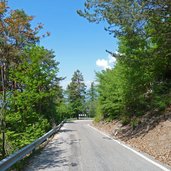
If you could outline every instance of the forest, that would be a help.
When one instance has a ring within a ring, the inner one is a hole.
[[[41,40],[50,35],[49,31],[43,34],[39,34],[43,29],[43,24],[38,24],[35,28],[31,24],[35,17],[29,15],[23,10],[14,10],[9,7],[7,1],[0,1],[0,82],[0,158],[1,159],[31,143],[38,138],[57,125],[63,120],[67,118],[78,118],[78,114],[89,112],[89,116],[93,116],[95,112],[95,87],[93,82],[91,86],[91,90],[87,90],[82,73],[78,69],[74,72],[71,81],[66,90],[62,89],[61,82],[65,77],[59,77],[59,63],[55,58],[53,50],[49,50],[44,47],[39,45]]]
[[[87,0],[84,6],[85,6],[84,10],[78,10],[77,13],[91,22],[95,23],[104,22],[108,23],[108,25],[105,29],[107,32],[117,38],[119,42],[118,51],[117,53],[109,52],[117,61],[115,67],[103,71],[97,74],[97,82],[98,102],[96,112],[96,120],[98,121],[104,119],[110,120],[115,119],[121,120],[123,124],[131,123],[134,125],[138,124],[138,118],[150,111],[152,113],[156,112],[159,114],[169,106],[171,102],[171,25],[171,0],[149,0],[145,1],[141,0],[115,0],[111,1],[107,0]]]
[[[0,157],[3,158],[9,154],[32,142],[45,133],[53,126],[61,121],[60,115],[56,112],[58,107],[62,104],[62,89],[59,83],[63,78],[58,77],[58,70],[59,72],[58,63],[54,59],[54,52],[46,49],[37,45],[41,38],[49,35],[49,33],[40,36],[39,32],[42,28],[42,24],[36,25],[38,26],[32,29],[31,22],[34,18],[28,15],[22,10],[12,10],[5,1],[0,1],[0,32],[1,30],[0,39],[0,71],[1,69],[0,78],[0,129],[1,133],[0,144]]]
[[[62,121],[65,118],[78,118],[78,114],[85,113],[90,117],[95,117],[95,121],[119,119],[124,124],[132,124],[133,127],[139,124],[139,118],[148,112],[161,114],[171,103],[171,4],[171,0],[149,0],[145,1],[141,0],[115,0],[111,1],[107,0],[86,0],[84,10],[78,10],[77,13],[82,17],[93,23],[105,22],[109,25],[104,29],[118,39],[118,53],[109,52],[116,60],[115,66],[111,69],[107,69],[96,73],[96,80],[92,82],[89,89],[86,87],[82,73],[78,69],[74,72],[70,83],[65,90],[61,87],[61,81],[66,78],[59,76],[59,62],[55,61],[55,56],[53,50],[49,50],[45,47],[39,46],[39,42],[50,35],[49,31],[41,36],[40,32],[43,28],[42,23],[33,28],[31,24],[34,17],[28,15],[22,10],[12,10],[8,5],[7,1],[0,1],[0,95],[0,157],[1,159],[32,142]]]

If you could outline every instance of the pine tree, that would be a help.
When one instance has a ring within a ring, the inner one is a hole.
[[[69,103],[71,107],[71,109],[72,117],[76,117],[78,119],[79,114],[84,112],[85,111],[84,107],[85,109],[85,101],[86,87],[84,81],[84,79],[82,73],[78,70],[76,71],[75,71],[71,80],[71,83],[69,84],[67,88],[68,98]]]
[[[89,116],[91,117],[95,116],[96,112],[97,98],[97,92],[94,82],[92,82],[90,88],[87,93],[88,98],[87,101],[87,108]]]

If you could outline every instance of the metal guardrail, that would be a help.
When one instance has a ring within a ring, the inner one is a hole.
[[[32,143],[24,147],[18,151],[6,158],[0,161],[0,171],[4,171],[8,169],[17,162],[24,158],[27,154],[29,154],[40,145],[50,137],[58,131],[59,131],[62,126],[63,125],[65,121],[62,121],[59,125],[42,136]]]

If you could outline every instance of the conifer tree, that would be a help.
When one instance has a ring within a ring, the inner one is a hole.
[[[90,88],[87,93],[87,107],[88,113],[90,117],[94,117],[96,113],[97,98],[97,92],[96,87],[94,82],[92,82]]]
[[[84,79],[82,73],[78,70],[76,70],[73,75],[71,81],[72,82],[68,85],[67,90],[68,96],[68,100],[70,104],[71,108],[72,116],[77,118],[78,120],[78,116],[79,114],[84,112],[85,110],[85,101],[86,87],[84,81]]]

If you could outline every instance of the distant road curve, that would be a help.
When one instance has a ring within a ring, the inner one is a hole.
[[[26,167],[25,171],[169,171],[170,169],[160,165],[158,166],[138,155],[127,148],[114,141],[110,138],[100,133],[88,125],[92,122],[90,121],[82,120],[65,123],[59,134],[55,135],[53,139],[41,153],[33,157],[30,161]]]

